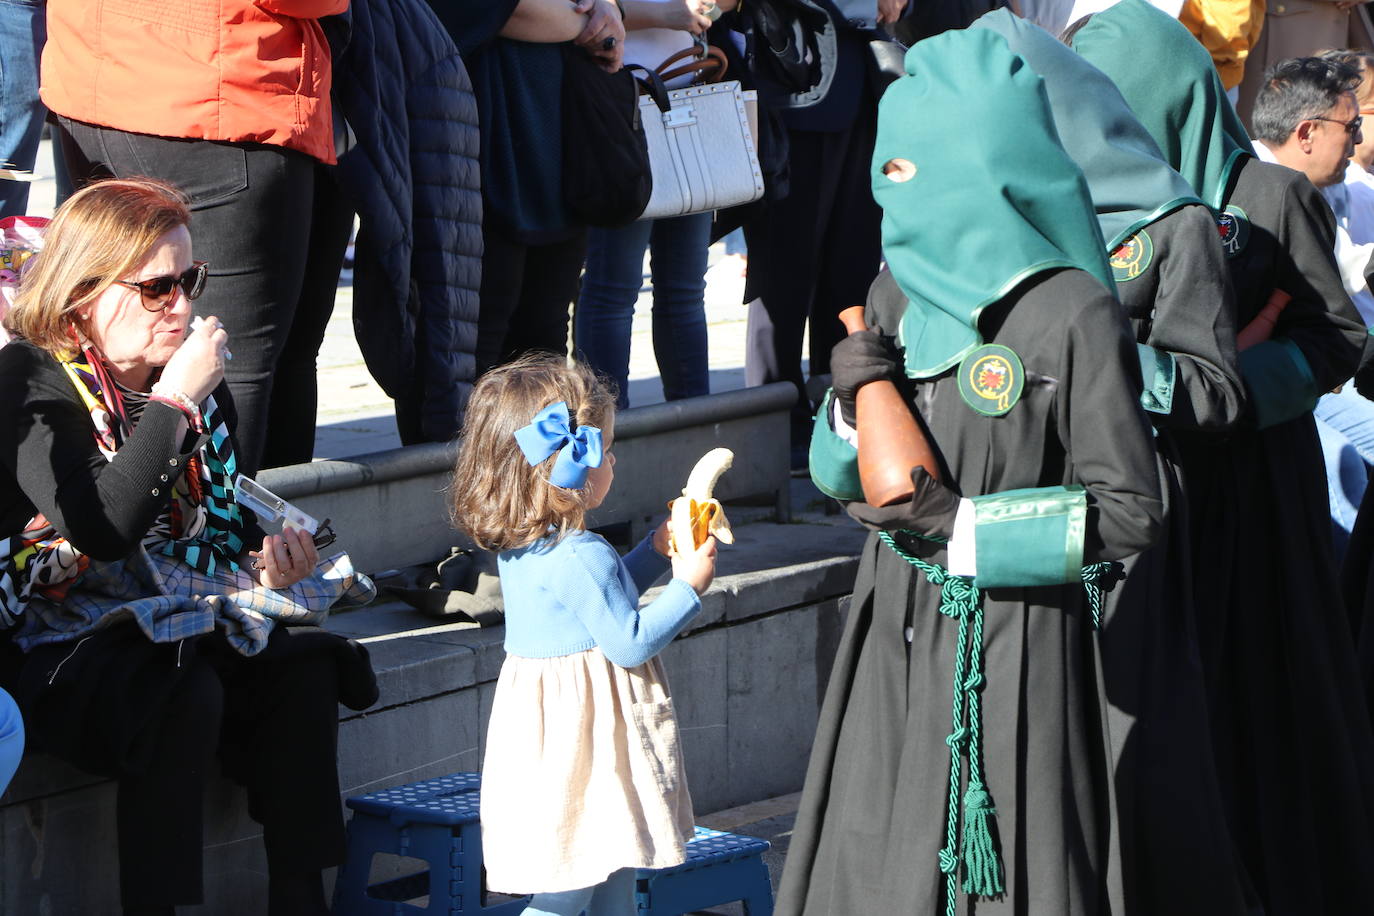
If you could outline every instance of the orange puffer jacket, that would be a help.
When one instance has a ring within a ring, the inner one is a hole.
[[[41,98],[50,109],[72,119],[126,131],[169,137],[252,142],[292,148],[331,164],[335,161],[330,102],[331,69],[330,52],[317,18],[346,11],[349,0],[75,0],[50,0],[47,7],[48,41],[42,57]]]

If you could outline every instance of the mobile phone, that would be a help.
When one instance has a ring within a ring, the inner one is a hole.
[[[246,475],[237,474],[234,481],[235,500],[241,505],[253,511],[262,522],[279,522],[285,527],[297,528],[311,535],[316,547],[321,548],[330,544],[337,538],[328,518],[320,522]]]

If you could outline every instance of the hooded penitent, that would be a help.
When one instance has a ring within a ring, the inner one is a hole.
[[[1083,174],[1060,145],[1041,78],[997,34],[984,30],[949,32],[914,45],[905,58],[906,73],[887,89],[880,104],[871,181],[876,201],[883,207],[882,238],[887,264],[909,303],[899,331],[907,376],[922,379],[943,373],[984,341],[977,326],[980,313],[1033,275],[1051,269],[1076,268],[1094,275],[1109,291],[1114,289],[1103,242]]]
[[[1213,209],[1221,209],[1231,178],[1241,158],[1250,154],[1250,139],[1225,92],[1208,53],[1184,26],[1143,0],[1124,0],[1093,16],[1072,36],[1072,49],[1112,79],[1140,122],[1159,145],[1167,162],[1190,183],[1196,193]]]
[[[1043,79],[1051,111],[1064,149],[1085,174],[1107,250],[1113,251],[1138,230],[1182,206],[1201,202],[1186,180],[1165,162],[1160,148],[1137,119],[1113,82],[1102,72],[1038,26],[1012,14],[1009,10],[999,9],[982,16],[972,27],[995,31]]]

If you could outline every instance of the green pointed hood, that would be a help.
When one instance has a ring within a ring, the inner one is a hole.
[[[930,377],[946,370],[983,342],[977,324],[980,313],[1030,276],[1056,267],[1084,269],[1114,292],[1103,241],[1083,175],[1058,142],[1041,78],[995,33],[983,29],[947,32],[914,45],[905,57],[906,74],[887,88],[880,104],[871,180],[875,199],[883,207],[882,236],[886,262],[909,303],[899,330],[909,377]],[[906,159],[916,167],[913,178],[897,182],[883,173],[891,159]]]
[[[1197,194],[1214,209],[1221,209],[1234,170],[1245,155],[1252,155],[1250,139],[1226,95],[1209,54],[1183,25],[1144,0],[1124,0],[1093,16],[1073,37],[1071,47],[1114,81],[1133,111],[1163,151],[1166,161],[1189,182]]]
[[[1038,26],[1012,14],[1009,10],[999,9],[983,15],[972,27],[989,29],[1004,37],[1013,53],[1022,57],[1043,80],[1059,137],[1066,151],[1085,175],[1108,253],[1114,250],[1139,229],[1182,206],[1201,202],[1186,180],[1166,163],[1158,146],[1134,115],[1114,83],[1103,73]]]

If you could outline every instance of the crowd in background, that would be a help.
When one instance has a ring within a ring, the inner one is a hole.
[[[576,356],[614,386],[617,408],[628,407],[631,326],[648,254],[654,349],[666,399],[711,391],[704,300],[708,247],[741,231],[747,249],[746,383],[795,385],[789,457],[873,531],[850,630],[888,613],[900,659],[852,632],[833,683],[858,686],[828,702],[784,891],[783,912],[836,912],[857,898],[886,913],[894,900],[1001,897],[1001,866],[927,836],[930,817],[960,823],[951,786],[949,808],[904,793],[905,766],[931,772],[979,758],[959,720],[963,674],[956,675],[955,735],[915,745],[949,714],[903,717],[949,695],[949,671],[932,662],[930,682],[884,690],[909,675],[907,655],[961,626],[942,589],[967,576],[990,601],[1031,612],[1016,649],[991,651],[989,708],[1064,709],[1053,748],[988,764],[989,786],[1020,827],[1002,834],[1010,911],[1030,911],[1026,874],[1049,869],[1055,913],[1151,901],[1141,912],[1164,912],[1190,882],[1209,880],[1209,912],[1300,912],[1316,881],[1330,911],[1353,912],[1354,892],[1342,883],[1374,854],[1374,369],[1359,366],[1374,308],[1374,31],[1365,5],[1324,0],[246,0],[229,5],[128,0],[116,16],[81,0],[0,0],[0,168],[32,169],[45,122],[53,133],[61,197],[116,178],[168,214],[152,249],[172,270],[119,293],[202,347],[196,392],[233,406],[237,443],[225,447],[195,408],[151,381],[172,364],[138,364],[138,384],[62,356],[92,409],[113,384],[173,429],[163,452],[132,431],[77,438],[97,470],[116,455],[149,454],[148,474],[210,448],[203,472],[214,483],[312,459],[316,422],[316,365],[353,226],[357,339],[372,374],[394,400],[401,441],[450,441],[483,375],[534,351]],[[683,51],[713,44],[732,62],[731,76],[759,93],[763,199],[729,211],[588,227],[566,203],[563,152],[587,139],[564,117],[564,76],[575,62],[654,68]],[[929,421],[962,493],[933,478],[886,513],[864,507],[854,471],[855,394],[864,384],[894,379]],[[214,739],[195,710],[258,702],[286,675],[243,659],[291,640],[216,647],[186,677],[200,681],[179,722],[201,765]],[[335,813],[316,810],[277,828],[275,912],[323,912],[319,874],[343,842]],[[1032,364],[1016,422],[989,427],[945,373],[977,342],[1003,335]],[[18,471],[0,539],[43,532],[25,543],[59,550],[58,521],[27,489],[61,489],[60,468]],[[327,683],[312,694],[315,724],[331,719],[350,675],[361,707],[376,699],[365,652],[325,643],[308,650]],[[997,496],[1005,522],[1033,489],[1040,522],[1059,511],[1075,520],[1054,544],[977,538],[977,563],[961,552]],[[71,640],[103,632],[88,671],[128,649],[89,617],[27,624],[25,649],[56,665]],[[950,197],[926,189],[945,149],[973,149],[1004,165],[1021,212],[1003,212],[1002,171],[963,174]],[[843,792],[883,783],[888,831],[857,839]],[[171,910],[158,876],[125,862],[127,912]],[[263,533],[210,511],[224,564]],[[0,709],[0,786],[17,765],[21,728],[13,705]],[[303,858],[283,853],[277,838],[326,822],[330,848]],[[1099,822],[1048,843],[1025,825],[1077,810]],[[891,854],[941,864],[876,876],[858,860]],[[0,218],[25,213],[23,180],[0,179]],[[846,338],[841,309],[866,302],[874,333]],[[1059,667],[1041,680],[1007,670],[1048,651]],[[67,393],[62,371],[34,356],[25,370]],[[1143,725],[1131,743],[1078,719]],[[1088,614],[1105,621],[1100,653],[1080,640]],[[337,750],[327,729],[308,748],[314,768]],[[923,63],[940,66],[899,124]],[[129,826],[125,851],[168,844]],[[1055,303],[1086,301],[1079,327],[1053,311]],[[129,546],[164,517],[143,506]],[[1092,782],[1106,759],[1131,785]],[[1119,817],[1132,847],[1104,852]],[[967,802],[972,821],[996,814],[985,797]],[[905,74],[883,52],[913,45]],[[1023,60],[1045,79],[1044,91],[1017,75]],[[78,351],[101,334],[84,313]],[[946,147],[916,121],[959,133]],[[173,902],[199,895],[199,869]],[[175,825],[188,850],[200,822]],[[66,341],[16,343],[62,354]],[[902,149],[937,150],[915,167]],[[215,562],[175,557],[207,576]]]

